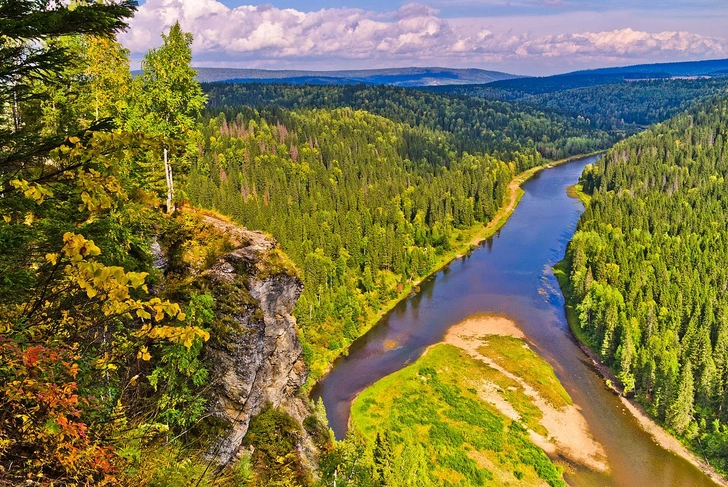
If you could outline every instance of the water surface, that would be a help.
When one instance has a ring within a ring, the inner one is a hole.
[[[473,314],[484,313],[505,315],[517,322],[535,348],[554,368],[560,380],[584,415],[594,436],[605,448],[611,469],[608,474],[596,473],[583,468],[571,468],[564,478],[573,486],[714,486],[713,482],[692,464],[655,444],[653,439],[623,407],[619,399],[607,389],[570,334],[565,316],[564,299],[551,269],[553,265],[562,259],[583,208],[579,202],[566,196],[566,188],[576,182],[585,165],[596,160],[592,157],[541,171],[524,185],[525,195],[506,225],[492,238],[486,241],[468,257],[455,261],[422,284],[419,293],[401,302],[370,331],[351,346],[348,356],[339,358],[331,371],[313,390],[313,397],[323,397],[331,426],[338,438],[345,437],[351,403],[356,395],[371,384],[417,359],[427,347],[442,340],[447,329]]]

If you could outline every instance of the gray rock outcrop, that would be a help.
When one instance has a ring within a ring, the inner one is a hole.
[[[214,222],[215,226],[226,231],[239,248],[220,256],[214,265],[199,277],[206,280],[216,299],[218,321],[212,339],[206,344],[205,359],[210,371],[212,390],[209,403],[210,413],[229,424],[228,434],[208,452],[218,463],[226,463],[237,456],[252,417],[259,413],[268,402],[283,409],[301,424],[310,412],[308,402],[301,396],[300,389],[306,380],[308,371],[303,358],[302,349],[296,330],[296,322],[292,312],[296,302],[302,291],[302,284],[291,267],[281,263],[282,255],[273,240],[258,232],[248,231],[224,222]]]

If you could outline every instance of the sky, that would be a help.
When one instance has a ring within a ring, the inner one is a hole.
[[[591,68],[649,63],[728,58],[728,0],[437,0],[413,2],[394,0],[270,0],[266,2],[237,0],[143,0],[127,31],[119,37],[121,42],[132,51],[132,65],[136,68],[148,49],[162,45],[161,34],[178,19],[184,31],[193,33],[193,66],[312,70],[359,69],[420,66],[487,69],[525,75],[546,75]]]

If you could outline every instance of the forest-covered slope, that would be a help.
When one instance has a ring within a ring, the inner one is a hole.
[[[333,440],[320,405],[313,408],[303,390],[310,364],[314,381],[392,302],[405,296],[423,276],[470,247],[473,238],[498,214],[515,174],[562,157],[605,148],[621,136],[600,130],[589,120],[520,104],[383,87],[317,87],[210,85],[206,97],[191,68],[193,38],[176,22],[142,61],[140,75],[131,77],[128,52],[114,40],[135,12],[137,2],[38,2],[22,0],[0,5],[0,304],[0,485],[345,485],[357,470],[375,486],[386,484],[373,454],[376,446],[356,434],[339,443]],[[716,104],[619,147],[583,184],[595,194],[587,216],[594,219],[623,204],[632,212],[618,220],[621,226],[643,225],[628,235],[641,250],[589,245],[614,238],[614,227],[584,226],[570,252],[574,298],[585,316],[585,331],[665,422],[688,438],[700,437],[717,462],[725,450],[726,303],[724,200],[725,130],[725,105]],[[507,424],[517,442],[503,461],[509,477],[562,483],[558,473],[515,422],[489,421],[496,430]],[[457,466],[486,482],[488,473],[456,454]],[[622,276],[644,260],[655,262],[638,281]],[[642,182],[639,162],[658,158],[675,164],[647,168]],[[609,167],[624,159],[635,160],[635,168],[612,174]],[[237,222],[189,206],[189,201],[226,212]],[[681,284],[656,285],[667,273]],[[399,453],[379,446],[380,459]],[[272,236],[239,228],[239,224],[270,232]],[[651,240],[660,243],[660,258],[648,244]],[[612,264],[618,250],[627,260]],[[592,325],[600,312],[605,326]],[[487,451],[498,456],[498,441]]]
[[[518,173],[545,162],[544,154],[554,157],[600,149],[610,142],[611,137],[577,120],[508,103],[435,95],[389,87],[333,87],[217,84],[205,86],[211,100],[198,157],[193,165],[186,191],[193,203],[226,213],[243,224],[271,232],[301,270],[305,286],[296,310],[314,380],[320,376],[332,361],[371,325],[381,311],[425,276],[454,256],[456,247],[465,248],[477,230],[492,219],[504,201],[508,182]]]
[[[219,83],[203,85],[209,99],[210,113],[225,112],[229,119],[237,115],[238,107],[304,109],[308,108],[331,109],[345,107],[364,110],[413,127],[421,127],[444,132],[450,145],[458,151],[487,153],[507,162],[517,158],[518,153],[530,155],[536,153],[547,158],[556,159],[606,148],[614,142],[615,137],[593,127],[588,121],[553,111],[497,100],[485,100],[467,96],[450,96],[386,86],[295,86],[279,84],[240,84]]]
[[[417,280],[429,273],[448,251],[472,233],[473,227],[490,221],[503,201],[507,185],[515,171],[536,164],[534,157],[523,156],[516,167],[489,156],[460,155],[448,144],[446,135],[425,129],[414,129],[362,111],[338,109],[278,113],[271,121],[251,113],[229,121],[222,115],[210,120],[203,131],[205,143],[190,175],[187,193],[194,203],[216,209],[253,228],[261,228],[275,235],[302,272],[305,289],[296,309],[314,379],[321,374],[338,354],[366,329],[379,310]]]
[[[616,131],[636,132],[648,125],[664,121],[687,109],[695,103],[728,91],[728,77],[720,77],[709,79],[658,79],[626,81],[623,75],[611,74],[598,75],[586,73],[581,75],[566,75],[542,79],[531,79],[485,85],[433,88],[435,92],[467,95],[493,99],[510,100],[589,119],[594,127],[611,132]]]
[[[627,392],[633,393],[657,419],[704,454],[722,471],[728,471],[728,292],[728,184],[728,100],[724,97],[703,103],[681,115],[616,145],[593,167],[584,172],[581,183],[591,198],[568,250],[565,262],[570,282],[566,289],[569,302],[576,308],[576,331],[617,373]]]
[[[510,98],[514,94],[525,94],[536,95],[580,88],[642,80],[661,80],[699,78],[723,78],[728,67],[728,59],[691,62],[682,62],[638,65],[578,71],[543,77],[526,77],[494,81],[488,86]],[[435,90],[449,91],[452,89],[457,91],[460,87],[453,87],[431,88]],[[470,87],[461,87],[465,89]]]

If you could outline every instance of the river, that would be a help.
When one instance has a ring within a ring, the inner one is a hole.
[[[468,256],[453,262],[421,284],[420,292],[401,302],[370,331],[351,346],[348,356],[339,358],[328,375],[316,385],[311,395],[323,398],[331,426],[338,439],[346,434],[351,402],[358,393],[381,378],[416,360],[428,346],[440,342],[448,328],[474,314],[484,313],[504,315],[516,321],[535,348],[554,368],[559,378],[585,417],[595,439],[605,447],[610,467],[608,474],[594,472],[584,468],[568,468],[565,477],[567,483],[576,486],[715,486],[713,482],[691,463],[657,445],[653,439],[624,408],[618,397],[608,390],[572,337],[566,321],[563,296],[551,269],[553,265],[562,259],[583,208],[579,202],[566,196],[566,188],[576,182],[585,165],[596,160],[590,157],[541,171],[523,185],[525,193],[519,205],[503,228]]]

